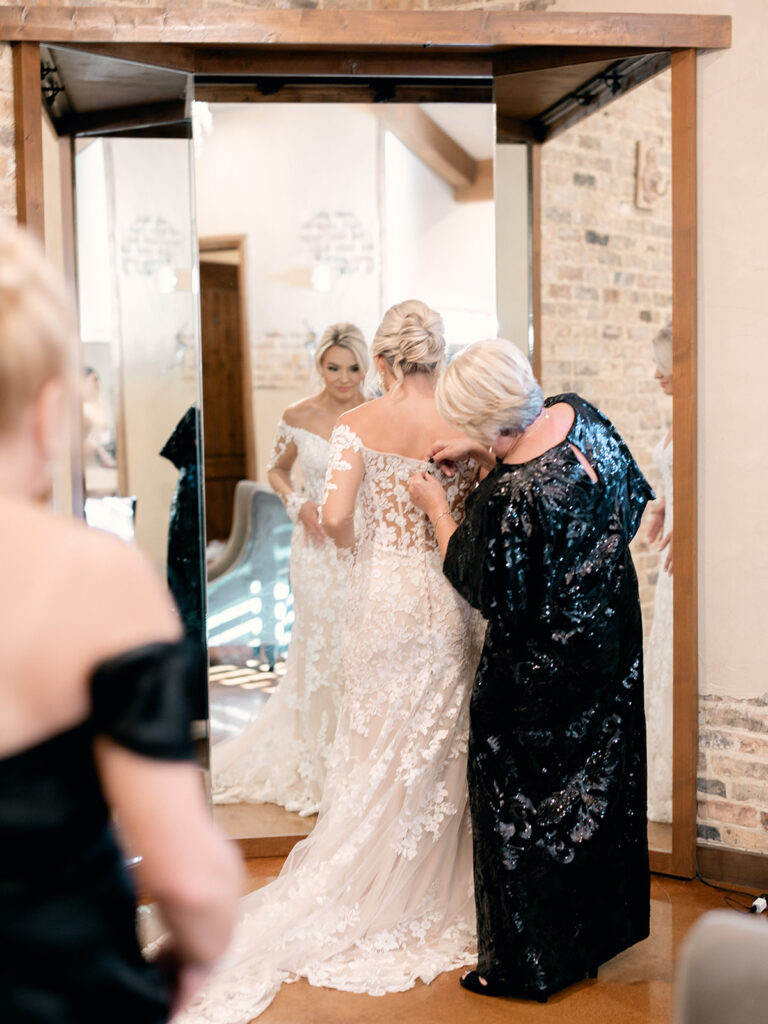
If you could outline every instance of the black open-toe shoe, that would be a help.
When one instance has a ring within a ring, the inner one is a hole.
[[[482,980],[478,970],[473,970],[460,977],[460,984],[467,990],[477,994],[496,997],[532,998],[542,1003],[547,1001],[547,994],[529,994],[523,993],[507,984],[490,980]]]

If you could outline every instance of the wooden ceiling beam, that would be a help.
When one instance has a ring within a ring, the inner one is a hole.
[[[474,182],[470,185],[454,187],[454,197],[457,202],[470,202],[494,200],[494,174],[493,169],[494,163],[493,158],[476,161],[476,173]]]
[[[478,166],[473,157],[466,151],[418,106],[402,107],[389,107],[385,105],[377,110],[381,123],[397,137],[408,149],[440,177],[454,188],[471,186],[476,181]]]
[[[7,41],[66,42],[230,43],[282,46],[366,47],[374,40],[380,45],[425,48],[471,46],[479,50],[521,46],[720,48],[731,45],[731,20],[729,16],[691,15],[560,13],[549,11],[448,11],[273,10],[187,7],[46,6],[26,5],[0,6],[0,38]]]

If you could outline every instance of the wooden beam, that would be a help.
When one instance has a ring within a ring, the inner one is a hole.
[[[392,107],[384,105],[377,110],[381,123],[389,130],[415,155],[440,177],[454,188],[473,185],[477,175],[477,162],[418,106]]]
[[[696,775],[698,751],[698,588],[697,565],[697,178],[696,51],[690,50],[672,54],[671,74],[672,150],[673,371],[674,375],[673,416],[674,444],[673,490],[675,499],[674,562],[674,639],[673,672],[675,697],[673,729],[673,861],[676,874],[692,877],[696,869]]]
[[[456,202],[471,202],[493,200],[494,193],[493,158],[476,162],[476,174],[475,179],[471,185],[458,186],[454,188],[454,198]]]
[[[606,71],[588,82],[575,94],[566,96],[553,107],[533,119],[530,123],[534,133],[540,141],[550,140],[561,133],[669,67],[670,56],[666,51],[631,59],[626,62],[617,62]]]
[[[434,11],[282,10],[183,7],[47,6],[0,6],[0,38],[9,41],[82,42],[217,43],[259,44],[271,48],[280,46],[369,47],[372,40],[381,45],[422,48],[457,47],[479,50],[517,46],[542,46],[688,48],[728,48],[731,38],[730,16],[690,15],[560,13],[533,11]]]
[[[540,144],[534,143],[528,146],[530,249],[530,301],[529,350],[532,346],[532,362],[534,374],[539,381],[542,374],[542,187],[542,148]]]
[[[543,141],[539,130],[534,122],[502,114],[496,113],[496,140],[498,144],[505,144],[525,142],[539,142]]]
[[[57,120],[56,127],[60,135],[71,135],[80,136],[109,134],[176,124],[188,120],[185,100],[141,105],[125,108],[102,110],[80,114],[72,113]]]
[[[521,74],[536,71],[568,67],[602,61],[614,61],[648,53],[648,48],[629,47],[527,46],[507,50],[492,55],[493,75]],[[658,49],[654,46],[651,51]]]
[[[459,82],[440,82],[417,84],[372,84],[364,82],[308,83],[276,82],[269,79],[243,83],[208,83],[204,80],[195,84],[195,99],[211,103],[354,103],[380,104],[382,110],[388,104],[417,104],[433,102],[472,103],[492,102],[492,90],[491,79],[485,84],[463,84]]]
[[[84,43],[80,44],[64,44],[60,48],[112,58],[148,66],[168,68],[202,76],[276,76],[280,77],[299,76],[303,79],[317,75],[325,77],[334,76],[405,78],[492,78],[493,71],[491,55],[471,52],[453,53],[434,53],[429,50],[419,53],[388,52],[385,48],[354,52],[348,49],[307,52],[279,49],[275,50],[248,46],[224,47],[188,46],[158,43]]]
[[[17,219],[19,223],[25,225],[44,242],[44,192],[43,169],[42,108],[40,77],[40,47],[37,43],[26,42],[15,45],[13,49],[13,71],[15,139]]]

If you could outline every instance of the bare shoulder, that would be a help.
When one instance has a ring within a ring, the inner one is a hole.
[[[283,414],[283,421],[290,426],[307,429],[317,415],[319,410],[317,403],[317,395],[311,395],[287,407]]]
[[[383,398],[379,398],[367,401],[342,414],[337,421],[337,425],[346,425],[357,432],[360,429],[378,420],[383,411],[382,404]]]
[[[65,592],[74,629],[80,629],[80,622],[85,623],[96,647],[95,656],[106,657],[121,650],[151,642],[176,639],[180,634],[179,620],[167,587],[156,570],[142,553],[110,534],[75,523],[53,518],[49,564],[53,586]]]

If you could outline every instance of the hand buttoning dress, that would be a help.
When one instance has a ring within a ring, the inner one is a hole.
[[[373,995],[409,989],[419,979],[428,983],[442,972],[470,963],[476,954],[471,847],[466,780],[468,702],[482,638],[482,620],[445,580],[432,526],[408,499],[408,480],[423,462],[367,449],[346,425],[336,428],[331,441],[326,508],[335,501],[351,512],[357,495],[358,522],[344,617],[345,690],[318,822],[311,835],[294,849],[277,881],[245,897],[237,936],[220,972],[183,1020],[245,1024],[264,1010],[282,983],[306,977],[311,984]],[[475,474],[462,466],[447,486],[447,500],[458,518]]]
[[[216,744],[212,750],[213,800],[217,803],[274,803],[307,816],[319,811],[343,688],[341,633],[347,569],[333,542],[326,538],[320,546],[312,542],[298,516],[302,504],[307,500],[322,503],[330,441],[303,428],[293,427],[281,420],[277,431],[269,469],[294,445],[303,480],[303,492],[295,492],[288,497],[287,512],[295,524],[291,542],[290,578],[294,599],[294,624],[283,677],[277,689],[255,719],[239,735]]]
[[[646,652],[645,667],[645,702],[647,726],[648,770],[648,819],[658,822],[672,822],[673,670],[673,576],[663,568],[670,549],[666,548],[661,551],[654,601],[653,619]],[[663,437],[652,453],[654,464],[661,475],[663,495],[665,499],[664,521],[662,536],[666,537],[673,527],[673,443],[665,445]]]

